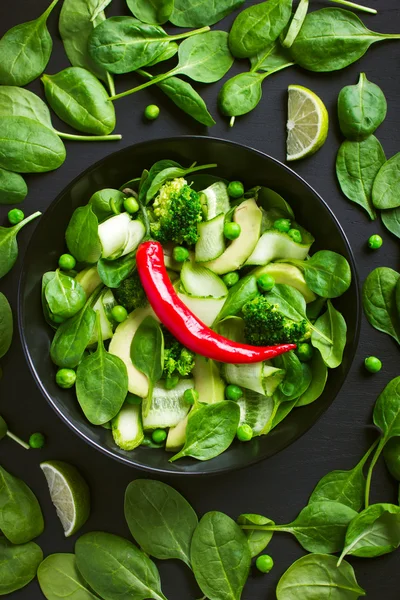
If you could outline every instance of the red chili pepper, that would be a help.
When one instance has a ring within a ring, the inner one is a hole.
[[[242,363],[253,363],[268,360],[296,348],[296,344],[285,344],[263,347],[253,346],[234,342],[216,333],[197,318],[178,297],[170,281],[165,267],[163,250],[160,242],[146,241],[139,246],[136,256],[137,269],[142,284],[148,299],[155,313],[162,323],[180,343],[193,352],[220,362],[237,364]]]

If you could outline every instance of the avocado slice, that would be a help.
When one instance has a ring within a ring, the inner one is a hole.
[[[277,284],[284,284],[292,286],[300,292],[304,297],[306,303],[311,303],[316,299],[316,295],[311,291],[307,285],[301,270],[294,266],[284,263],[272,263],[259,267],[250,273],[258,278],[264,274],[268,274],[272,276]]]
[[[278,259],[287,259],[292,258],[300,260],[304,260],[307,256],[314,239],[310,234],[303,236],[303,243],[297,243],[286,233],[281,232],[275,229],[271,229],[264,232],[259,239],[258,242],[251,255],[247,258],[246,265],[264,265]],[[296,225],[297,228],[301,230],[300,226]]]

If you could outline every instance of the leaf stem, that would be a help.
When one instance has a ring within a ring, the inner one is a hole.
[[[309,321],[308,320],[309,327],[314,331],[321,337],[326,340],[329,344],[329,345],[333,345],[333,340],[332,340],[325,335],[318,329]]]
[[[376,450],[373,458],[369,467],[369,468],[366,480],[365,497],[365,508],[369,507],[370,492],[372,477],[373,470],[385,446],[387,441],[388,441],[386,437],[382,437],[379,442],[378,446]]]
[[[374,441],[374,442],[356,466],[355,468],[359,467],[360,468],[362,469],[365,465],[371,455],[379,443],[380,438],[379,438]]]
[[[25,449],[28,450],[30,449],[30,446],[20,438],[9,431],[7,431],[6,435],[15,442],[17,443]]]
[[[363,12],[371,14],[377,14],[378,11],[375,9],[363,6],[359,4],[346,0],[329,0],[332,2],[339,4],[362,11]]]
[[[45,11],[39,18],[45,20],[46,22],[50,14],[58,2],[60,0],[53,0],[53,1]]]
[[[27,217],[22,221],[18,224],[13,227],[16,227],[18,231],[24,226],[41,215],[42,213],[39,211],[38,211]]]
[[[53,130],[60,138],[68,140],[81,141],[113,141],[122,139],[122,135],[118,134],[106,135],[102,136],[90,135],[82,135],[70,134]]]
[[[234,126],[236,118],[235,116],[232,116],[230,120],[229,125],[232,128]]]
[[[111,96],[107,100],[113,101],[132,94],[142,90],[150,86],[158,83],[170,77],[179,73],[180,72],[179,65],[166,73],[161,74],[142,84],[134,88],[129,89],[124,92]]]
[[[172,35],[173,36],[168,36],[168,40],[171,41],[182,39],[185,39],[189,37],[210,31],[210,26],[206,26],[204,27],[180,34]]]
[[[107,71],[106,72],[107,83],[109,90],[110,96],[116,95],[115,94],[115,85],[113,76]]]

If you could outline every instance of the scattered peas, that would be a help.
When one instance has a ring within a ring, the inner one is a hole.
[[[256,560],[256,566],[259,571],[263,573],[269,573],[272,569],[274,565],[274,562],[271,556],[267,555],[260,555]]]
[[[126,402],[131,405],[139,405],[142,403],[142,399],[141,397],[137,395],[129,392],[126,398]]]
[[[65,253],[65,254],[60,255],[58,263],[61,270],[69,271],[75,268],[76,264],[76,260],[71,254]]]
[[[157,429],[152,432],[152,440],[156,443],[161,443],[165,441],[167,437],[167,434],[165,430],[161,429]]]
[[[171,390],[175,388],[179,381],[179,376],[177,375],[170,375],[166,378],[165,383],[165,385],[166,389]]]
[[[237,430],[237,434],[236,434],[238,439],[243,442],[246,442],[251,440],[253,436],[253,431],[252,429],[249,425],[245,424],[240,426],[239,426]]]
[[[40,449],[44,447],[45,443],[45,436],[41,433],[35,433],[30,436],[29,440],[29,444],[30,448],[35,449]]]
[[[153,120],[157,119],[160,113],[160,110],[158,106],[153,104],[154,105],[148,105],[145,110],[144,114],[145,118],[149,120]]]
[[[273,225],[274,228],[281,232],[288,233],[291,228],[291,221],[288,219],[280,218],[275,221]]]
[[[183,247],[179,246],[175,246],[173,250],[173,257],[176,262],[182,263],[189,259],[189,253],[187,249]]]
[[[121,323],[127,319],[128,313],[125,307],[124,307],[120,305],[117,305],[112,308],[111,313],[111,314],[113,318],[116,322]]]
[[[57,371],[56,378],[56,382],[58,386],[64,389],[68,389],[72,387],[75,383],[76,379],[76,372],[72,369],[66,368],[62,368]]]
[[[128,213],[133,214],[139,211],[139,204],[136,198],[132,197],[129,197],[124,200],[123,204],[125,209]]]
[[[232,272],[225,274],[222,278],[225,284],[228,288],[232,287],[238,282],[240,278],[238,273],[236,272]]]
[[[312,344],[307,343],[303,342],[305,343],[299,343],[295,352],[301,362],[307,362],[312,359],[313,353],[313,349],[311,345]]]
[[[376,357],[372,356],[365,358],[364,365],[365,363],[365,368],[371,373],[376,373],[380,371],[382,367],[382,363],[381,360]]]
[[[383,243],[383,240],[381,236],[377,234],[373,234],[375,235],[370,236],[368,240],[368,245],[370,249],[380,249]]]
[[[199,394],[195,389],[191,388],[184,391],[183,398],[186,403],[190,405],[194,405],[199,398]]]
[[[13,209],[8,212],[8,219],[11,225],[15,225],[23,221],[24,217],[25,216],[23,211],[19,209]]]
[[[241,227],[238,223],[232,222],[227,222],[229,223],[225,223],[223,232],[225,237],[230,240],[232,240],[237,239],[240,235],[241,231]]]
[[[231,198],[236,199],[237,199],[243,196],[244,192],[244,188],[243,184],[239,181],[233,181],[229,183],[228,188],[228,194]]]
[[[257,284],[261,292],[267,292],[271,291],[275,284],[275,279],[269,274],[265,273],[258,277],[257,280]]]
[[[288,231],[288,235],[297,243],[302,243],[302,237],[301,232],[297,229],[291,229]]]
[[[225,395],[226,399],[235,401],[241,398],[243,394],[243,393],[242,389],[238,386],[233,384],[230,384],[226,386],[225,391]]]

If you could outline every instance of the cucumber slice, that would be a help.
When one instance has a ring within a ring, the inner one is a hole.
[[[114,328],[115,322],[112,316],[112,310],[117,304],[113,293],[111,289],[107,289],[102,296],[102,301],[105,313],[109,321],[112,328]]]
[[[136,220],[132,220],[128,213],[124,212],[108,219],[99,225],[98,229],[98,233],[102,247],[102,258],[113,260],[134,251],[145,235],[145,227],[141,221]]]
[[[211,327],[216,317],[219,313],[225,301],[226,296],[220,298],[206,297],[199,297],[191,296],[183,292],[178,292],[178,296],[182,301],[206,326]]]
[[[264,429],[268,423],[272,415],[274,408],[274,404],[273,399],[249,390],[244,390],[243,396],[237,401],[240,408],[240,419],[239,426],[246,424],[252,428],[254,437],[255,436],[261,435]]]
[[[185,291],[190,295],[198,297],[208,297],[219,298],[227,296],[228,292],[228,289],[222,279],[212,271],[203,266],[193,265],[187,261],[183,265],[181,272],[181,282]]]
[[[159,382],[154,388],[152,401],[150,410],[148,415],[143,418],[143,426],[145,430],[160,428],[174,427],[184,419],[190,410],[190,405],[183,400],[183,395],[186,390],[194,387],[194,383],[193,379],[183,379],[178,383],[176,387],[171,390],[166,389],[163,382]]]
[[[292,258],[303,260],[307,257],[311,246],[313,242],[313,238],[306,240],[303,236],[303,243],[300,244],[296,242],[287,234],[274,229],[271,229],[262,234],[254,250],[247,260],[245,265],[264,265],[277,259]]]
[[[124,404],[118,415],[112,420],[112,435],[117,446],[123,450],[130,451],[134,449],[142,443],[144,436],[141,418],[141,405],[136,405]]]
[[[102,282],[97,270],[97,266],[92,266],[84,269],[77,274],[75,279],[78,281],[83,288],[88,298]]]
[[[284,263],[271,263],[257,268],[250,273],[257,278],[264,274],[270,274],[274,279],[276,284],[284,284],[292,286],[300,292],[304,297],[306,303],[311,303],[316,299],[316,295],[310,290],[300,269],[291,265]]]
[[[219,180],[200,192],[206,197],[206,217],[208,221],[214,219],[217,215],[226,214],[230,209],[230,201],[227,189],[227,185],[222,181]]]
[[[101,294],[96,302],[93,307],[93,310],[99,313],[100,317],[100,323],[103,341],[113,338],[113,329],[110,321],[107,316],[103,300],[103,296],[109,291],[108,289],[105,293]],[[98,340],[97,328],[95,327],[91,338],[89,342],[88,346],[95,344]]]
[[[266,396],[271,397],[280,383],[284,380],[285,371],[272,366],[268,361],[250,364],[242,364],[238,365],[232,364],[226,364],[222,365],[222,374],[228,383],[234,384],[245,388]]]
[[[188,420],[188,415],[174,427],[171,427],[169,430],[166,442],[165,449],[168,452],[176,452],[180,450],[184,446],[186,439],[186,431]]]
[[[222,255],[225,250],[224,223],[225,214],[220,214],[210,220],[199,223],[197,227],[198,228],[199,238],[195,247],[195,256],[197,262],[206,262],[217,258]]]

